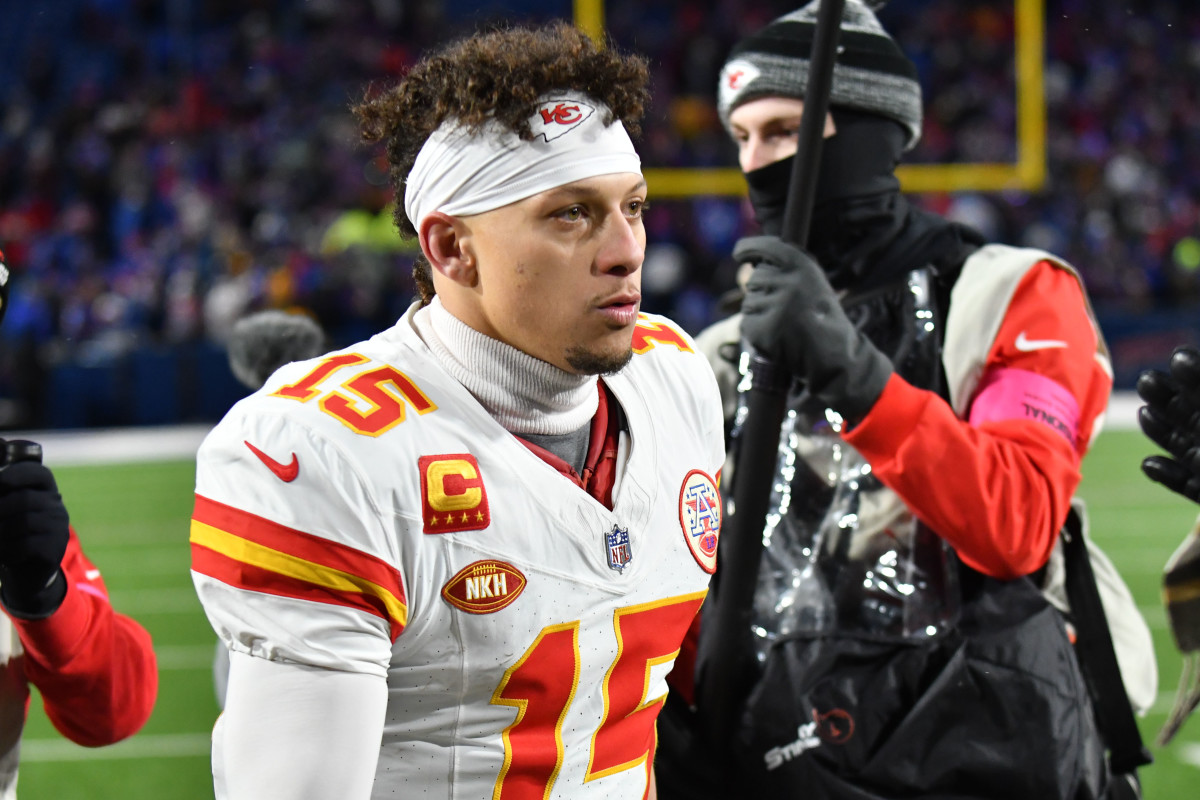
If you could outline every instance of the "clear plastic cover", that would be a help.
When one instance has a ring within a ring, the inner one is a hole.
[[[863,457],[840,438],[843,421],[835,412],[816,405],[802,389],[791,398],[778,443],[776,478],[763,533],[764,547],[752,618],[759,656],[763,659],[772,642],[787,635],[850,632],[878,638],[904,640],[941,635],[956,622],[958,612],[956,562],[948,546],[913,515],[898,496],[880,483]],[[927,274],[922,271],[911,274],[906,285],[891,296],[877,294],[846,311],[892,359],[900,373],[916,385],[935,388],[939,373],[938,344]]]

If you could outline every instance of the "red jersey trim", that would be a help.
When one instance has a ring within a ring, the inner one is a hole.
[[[327,603],[363,610],[387,621],[394,641],[407,623],[406,597],[399,571],[379,559],[346,546],[291,528],[197,495],[191,530],[192,569],[235,587],[274,595]]]
[[[192,569],[238,588],[278,596],[342,606],[363,611],[388,621],[391,639],[394,643],[404,629],[404,623],[390,616],[388,607],[378,596],[365,592],[339,591],[264,568],[254,566],[193,543],[192,548]]]

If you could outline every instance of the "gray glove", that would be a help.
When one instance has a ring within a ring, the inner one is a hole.
[[[742,306],[742,336],[765,357],[786,368],[805,383],[812,396],[854,424],[871,410],[894,370],[890,361],[849,320],[820,266],[805,251],[774,236],[745,237],[736,244],[732,255],[741,262],[755,264]]]

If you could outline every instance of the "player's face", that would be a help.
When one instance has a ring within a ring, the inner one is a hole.
[[[797,149],[797,140],[804,104],[802,100],[782,97],[764,97],[749,101],[737,107],[730,115],[730,123],[738,149],[739,163],[744,172],[749,172],[793,155]],[[836,132],[832,116],[827,112],[823,136],[827,138]]]
[[[467,218],[478,271],[472,315],[467,322],[480,331],[562,369],[579,374],[602,374],[620,369],[630,359],[632,335],[640,305],[641,268],[646,243],[642,216],[647,186],[640,175],[625,173],[594,177],[558,187],[501,208]]]

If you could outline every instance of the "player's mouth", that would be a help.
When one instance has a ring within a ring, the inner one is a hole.
[[[641,299],[640,293],[634,292],[626,292],[604,299],[597,304],[597,308],[603,316],[613,324],[622,327],[633,325],[636,321]]]

